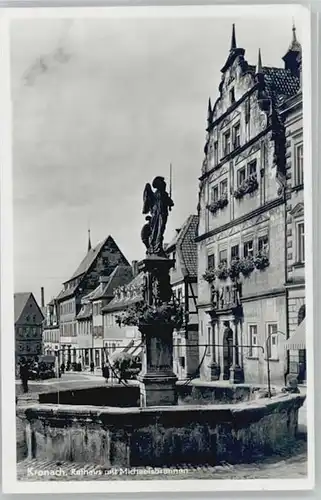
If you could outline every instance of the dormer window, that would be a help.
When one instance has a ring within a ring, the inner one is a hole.
[[[235,91],[234,86],[232,89],[231,87],[230,94],[230,102],[232,105],[235,101]]]

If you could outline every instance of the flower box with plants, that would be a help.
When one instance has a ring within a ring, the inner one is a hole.
[[[216,276],[215,273],[215,269],[213,268],[208,268],[203,275],[203,279],[209,283],[213,282],[214,281]]]
[[[240,260],[238,257],[232,259],[230,266],[228,269],[228,274],[231,279],[236,279],[239,277],[241,270]]]
[[[258,187],[258,182],[255,176],[250,176],[242,182],[239,186],[234,192],[234,196],[237,200],[241,198],[247,194],[254,192]]]
[[[227,263],[223,262],[219,264],[215,272],[217,278],[221,280],[226,280],[228,276],[228,270]]]
[[[255,265],[253,257],[249,256],[242,259],[240,259],[240,271],[243,275],[244,277],[248,277],[253,271],[255,269]]]
[[[216,201],[214,201],[207,205],[207,209],[212,213],[215,214],[218,210],[222,209],[228,205],[228,199],[226,195],[224,196],[223,196],[219,199]]]
[[[255,256],[254,261],[254,262],[256,269],[261,270],[262,270],[269,266],[269,259],[268,257],[265,253],[261,252],[260,252]]]
[[[125,325],[137,326],[149,324],[156,322],[168,324],[172,324],[174,327],[179,329],[183,325],[184,319],[184,312],[182,306],[179,305],[173,302],[167,303],[157,306],[150,306],[141,301],[132,306],[129,307],[118,316],[116,320],[119,326],[127,326]]]

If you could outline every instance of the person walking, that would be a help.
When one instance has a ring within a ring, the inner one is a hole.
[[[91,373],[94,373],[94,364],[93,360],[90,364],[90,369]]]
[[[20,376],[22,384],[23,391],[24,393],[28,393],[28,385],[29,371],[28,366],[24,361],[20,366]]]
[[[106,365],[104,364],[102,369],[103,377],[105,378],[106,382],[107,383],[108,383],[110,374],[109,373],[109,369],[108,365]]]

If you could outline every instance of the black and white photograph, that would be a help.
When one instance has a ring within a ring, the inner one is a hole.
[[[308,489],[313,473],[313,415],[307,408],[314,393],[310,349],[312,338],[307,273],[311,251],[306,243],[305,185],[310,174],[305,99],[306,61],[309,57],[309,10],[289,5],[284,8],[161,8],[50,9],[39,14],[36,9],[8,15],[7,24],[11,125],[9,170],[11,174],[12,251],[12,316],[8,311],[5,363],[1,370],[13,402],[2,405],[11,426],[3,435],[12,451],[11,472],[16,491],[53,492],[138,491],[158,487],[192,490],[191,484],[214,490],[253,489]]]

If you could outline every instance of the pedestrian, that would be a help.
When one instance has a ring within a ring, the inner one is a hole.
[[[94,364],[93,360],[90,364],[90,369],[91,373],[94,373]]]
[[[105,378],[106,382],[107,384],[109,380],[109,370],[108,365],[104,365],[103,368],[103,377]]]
[[[61,370],[60,368],[61,374],[64,374],[65,370],[65,365],[63,362],[61,365]]]
[[[29,371],[28,366],[24,361],[20,366],[20,376],[22,384],[23,391],[24,393],[28,393],[28,381]]]

